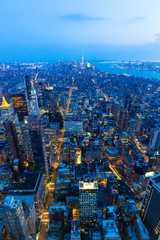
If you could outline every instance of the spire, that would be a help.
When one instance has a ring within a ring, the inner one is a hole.
[[[36,91],[32,80],[31,82],[31,96],[36,95]]]
[[[82,68],[84,65],[84,54],[82,49],[81,62]]]
[[[4,96],[2,96],[2,105],[0,106],[1,108],[5,108],[10,106],[10,104],[8,104]]]

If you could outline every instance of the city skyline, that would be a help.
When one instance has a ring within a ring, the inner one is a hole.
[[[145,72],[145,77],[125,74],[116,74],[103,71],[91,63],[84,61],[83,54],[80,62],[76,61],[52,63],[14,63],[0,64],[1,78],[0,133],[0,239],[34,239],[42,240],[46,239],[71,240],[107,240],[111,239],[126,240],[130,238],[141,240],[158,240],[160,236],[160,213],[158,200],[160,196],[159,182],[160,176],[160,116],[159,111],[160,93],[159,80],[154,78],[147,78],[147,71],[158,75],[160,71],[160,63],[146,62],[116,62],[117,68],[129,71]]]
[[[63,0],[59,1],[47,0],[22,0],[9,1],[0,0],[0,180],[0,240],[8,239],[29,240],[160,240],[160,80],[160,16],[159,12],[160,4],[159,0],[137,0],[133,1],[121,0],[89,0],[85,1]]]

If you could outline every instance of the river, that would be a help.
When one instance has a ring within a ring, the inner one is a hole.
[[[94,63],[100,71],[101,70],[108,72],[112,74],[124,74],[133,75],[138,77],[153,78],[160,80],[160,73],[152,71],[142,70],[126,69],[122,69],[116,65],[118,64],[114,62],[115,63],[109,62],[94,62]]]

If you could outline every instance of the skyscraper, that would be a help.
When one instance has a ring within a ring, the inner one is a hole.
[[[81,60],[81,64],[83,68],[84,66],[84,55],[82,50]]]
[[[80,181],[79,184],[79,195],[80,213],[80,217],[83,222],[83,220],[88,221],[94,221],[96,215],[97,205],[97,200],[98,188],[98,184],[96,181],[92,182],[88,182]]]
[[[27,104],[25,96],[26,95],[22,93],[20,94],[13,94],[11,95],[12,99],[12,101],[14,109],[18,116],[19,121],[23,121],[24,120],[24,116],[27,116],[28,115]]]
[[[39,108],[42,108],[43,110],[44,106],[43,93],[43,82],[39,82],[38,87],[38,100]]]
[[[29,112],[33,115],[35,115],[39,116],[40,114],[38,103],[38,101],[36,91],[33,85],[33,82],[31,82],[31,100],[29,101],[30,103],[30,108],[31,112]]]
[[[130,121],[129,131],[130,135],[130,140],[133,141],[134,139],[137,127],[137,122],[135,118],[131,118]]]
[[[12,120],[12,115],[14,111],[13,112],[13,108],[11,104],[8,104],[8,103],[5,98],[6,97],[2,96],[2,105],[0,106],[1,118],[1,122],[3,125],[3,122],[9,119]]]
[[[23,138],[24,149],[25,149],[27,164],[26,162],[27,167],[29,164],[29,167],[34,167],[33,153],[32,148],[30,136],[28,122],[27,117],[24,117],[24,121],[21,125],[22,132]]]
[[[34,160],[36,168],[42,171],[45,171],[48,175],[48,164],[46,152],[44,138],[43,126],[42,125],[41,120],[39,117],[35,116],[29,116],[28,119],[29,132],[30,136],[31,143]]]
[[[16,199],[16,200],[11,196],[6,196],[3,201],[3,202],[0,207],[0,213],[2,217],[4,223],[7,230],[7,232],[12,238],[13,239],[24,240],[22,239],[28,240],[29,238],[29,230],[27,224],[26,218],[24,212],[21,201]]]
[[[117,126],[119,130],[126,130],[128,129],[129,115],[127,110],[121,107],[120,107],[118,112],[117,119]]]
[[[25,77],[26,93],[27,99],[29,102],[31,99],[31,85],[30,76],[28,73]]]
[[[10,120],[6,120],[8,121],[4,122],[4,127],[9,141],[11,148],[12,154],[14,159],[20,159],[21,161],[19,146],[18,139],[17,135],[16,130],[13,124]]]
[[[152,239],[160,239],[157,237],[160,237],[160,208],[158,207],[160,202],[160,174],[159,174],[155,176],[151,178],[150,178],[142,204],[141,209],[141,214],[142,220],[146,226],[150,234],[152,234]]]

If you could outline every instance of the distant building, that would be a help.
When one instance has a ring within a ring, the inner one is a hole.
[[[139,133],[141,129],[142,123],[142,114],[138,113],[137,112],[136,117],[137,125],[136,132]]]
[[[137,122],[135,118],[131,118],[130,121],[129,130],[130,136],[130,140],[133,141],[134,139],[137,128]]]
[[[24,121],[21,125],[22,132],[23,138],[23,142],[26,155],[27,165],[31,165],[30,164],[34,167],[35,163],[34,160],[32,147],[30,135],[28,123],[28,118],[26,117],[24,117]]]
[[[27,100],[30,101],[31,99],[31,86],[30,75],[28,74],[24,77],[25,79],[26,92]]]
[[[38,97],[38,102],[39,108],[44,109],[44,101],[43,86],[43,82],[39,82],[38,85],[38,95],[37,93]]]
[[[5,98],[6,97],[2,96],[2,103],[0,107],[1,120],[1,124],[3,124],[3,122],[9,120],[15,122],[17,120],[15,115],[14,110],[11,104],[8,104],[8,103]]]
[[[38,100],[37,96],[36,91],[33,85],[33,82],[31,82],[31,100],[29,101],[30,107],[30,114],[33,115],[39,116],[40,114],[39,106],[38,104]]]
[[[74,119],[73,120],[71,119],[67,120],[65,120],[65,131],[68,132],[75,133],[79,135],[82,135],[83,133],[83,121]]]
[[[19,121],[23,121],[25,116],[29,115],[28,114],[27,103],[26,99],[25,94],[21,93],[22,94],[13,94],[11,95],[12,99],[13,107],[14,107],[14,111],[17,113]]]

